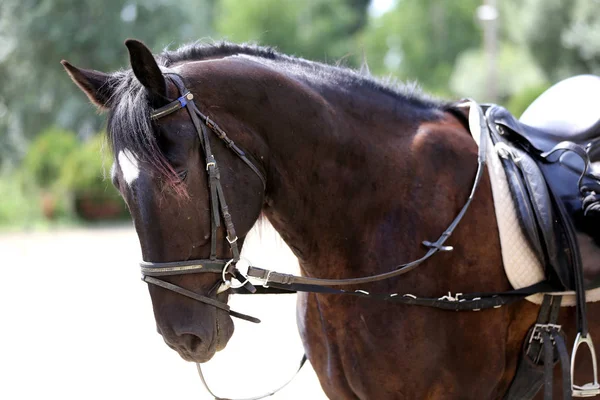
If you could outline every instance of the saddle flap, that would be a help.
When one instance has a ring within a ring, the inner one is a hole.
[[[557,286],[571,287],[572,277],[568,270],[560,267],[558,252],[556,222],[552,201],[544,175],[536,162],[531,155],[508,140],[506,132],[501,130],[498,125],[491,123],[490,128],[493,143],[501,159],[506,175],[509,188],[513,197],[523,233],[536,253],[546,271],[546,276],[557,277],[560,282]],[[488,110],[488,118],[493,114],[494,106]]]

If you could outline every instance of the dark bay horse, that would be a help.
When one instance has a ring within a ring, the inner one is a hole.
[[[77,68],[63,61],[66,70],[93,103],[108,112],[108,134],[115,158],[111,178],[130,208],[145,262],[162,263],[207,258],[214,249],[220,258],[231,258],[228,232],[221,225],[213,245],[211,208],[203,142],[185,110],[170,113],[155,121],[152,113],[181,95],[173,79],[165,79],[165,74],[177,74],[189,89],[199,110],[222,128],[259,170],[254,171],[223,143],[213,139],[212,150],[220,168],[220,179],[239,245],[262,213],[297,255],[303,276],[326,278],[351,278],[388,272],[396,265],[424,256],[423,241],[437,238],[455,217],[467,199],[477,168],[477,146],[460,117],[448,111],[448,105],[428,98],[409,87],[393,87],[346,69],[282,55],[267,48],[234,44],[190,45],[155,57],[141,42],[127,40],[132,69],[111,74]],[[539,307],[525,300],[502,308],[472,312],[456,312],[397,304],[356,297],[312,293],[298,295],[298,323],[305,349],[326,394],[333,399],[501,399],[514,375],[524,336],[536,317]],[[452,252],[438,253],[407,275],[351,288],[384,293],[407,293],[436,298],[450,292],[497,292],[511,289],[504,272],[489,179],[486,173],[467,213],[451,238]],[[235,328],[228,312],[155,285],[149,285],[157,326],[166,343],[188,361],[205,362],[226,345]],[[164,277],[164,281],[226,303],[229,291],[213,290],[222,282],[219,274],[188,274]],[[574,338],[574,308],[562,308],[560,320],[571,343]],[[591,334],[600,334],[597,304],[589,304]],[[590,381],[588,361],[578,362],[578,379]],[[555,368],[555,393],[559,396],[560,376]]]

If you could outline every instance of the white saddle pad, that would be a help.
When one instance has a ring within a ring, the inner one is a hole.
[[[501,244],[502,257],[506,275],[513,288],[517,289],[531,285],[544,280],[545,276],[542,266],[521,230],[515,206],[497,150],[493,145],[490,137],[486,134],[487,146],[487,166],[492,188],[496,216]],[[586,291],[586,302],[594,302],[600,300],[600,288]],[[575,306],[574,292],[563,292],[564,295],[561,306]],[[536,304],[541,304],[544,294],[537,294],[526,298]]]

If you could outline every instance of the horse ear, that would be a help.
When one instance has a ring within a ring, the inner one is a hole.
[[[166,97],[166,85],[163,74],[150,50],[140,41],[132,39],[129,39],[124,42],[129,51],[131,65],[135,76],[151,93]]]
[[[94,104],[104,109],[109,108],[109,103],[112,96],[112,89],[108,83],[110,75],[98,71],[92,70],[81,69],[74,66],[65,60],[62,60],[61,63],[71,78],[82,90]]]

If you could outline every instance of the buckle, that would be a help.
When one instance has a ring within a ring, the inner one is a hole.
[[[462,297],[463,293],[456,293],[456,295],[454,296],[452,296],[451,292],[448,292],[448,294],[438,298],[438,300],[450,301],[454,302],[458,302],[465,301],[465,299],[461,299],[461,295]]]
[[[600,385],[598,381],[597,362],[593,342],[589,333],[586,337],[582,337],[581,332],[578,332],[574,345],[571,360],[571,369],[570,373],[571,377],[572,393],[573,397],[592,397],[600,394]],[[593,368],[593,382],[586,383],[582,386],[576,385],[574,383],[574,370],[577,352],[579,347],[582,343],[586,344],[591,355]]]
[[[237,269],[237,265],[240,261],[244,261],[249,267],[251,265],[250,261],[246,259],[240,259],[235,262],[234,269],[230,273],[229,269],[230,265],[234,262],[234,259],[230,259],[225,265],[221,273],[223,282],[223,285],[219,289],[218,293],[222,292],[230,288],[235,289],[242,287],[248,283],[249,281],[247,274],[241,272]],[[231,279],[227,279],[226,274],[230,274],[232,277],[240,282],[239,284],[233,284]],[[233,271],[235,271],[240,275],[244,277],[243,281],[236,279]]]
[[[440,245],[438,242],[440,241],[434,243],[426,240],[422,242],[423,245],[431,249],[432,248],[438,249],[438,251],[447,252],[449,252],[453,250],[453,246],[446,246]]]
[[[557,332],[561,330],[561,325],[553,324],[535,324],[529,343],[530,343],[534,340],[538,340],[543,343],[542,335],[541,337],[541,332],[544,330],[548,332],[549,332],[553,329],[557,331]]]
[[[237,242],[238,238],[237,235],[234,239],[230,240],[228,236],[226,236],[226,240],[230,243],[228,244],[232,244],[236,242]]]
[[[530,355],[530,351],[532,350],[532,345],[535,340],[539,345],[543,343],[542,331],[545,331],[549,333],[553,330],[557,332],[561,331],[561,325],[553,324],[538,324],[536,323],[529,339],[527,347],[526,354],[531,357],[534,362],[538,364],[542,351],[541,345],[537,350],[537,354]],[[553,343],[556,341],[552,338],[552,335],[550,336]]]
[[[263,280],[264,281],[262,285],[264,288],[268,288],[268,282],[270,277],[273,272],[274,271],[268,270],[267,275]]]

